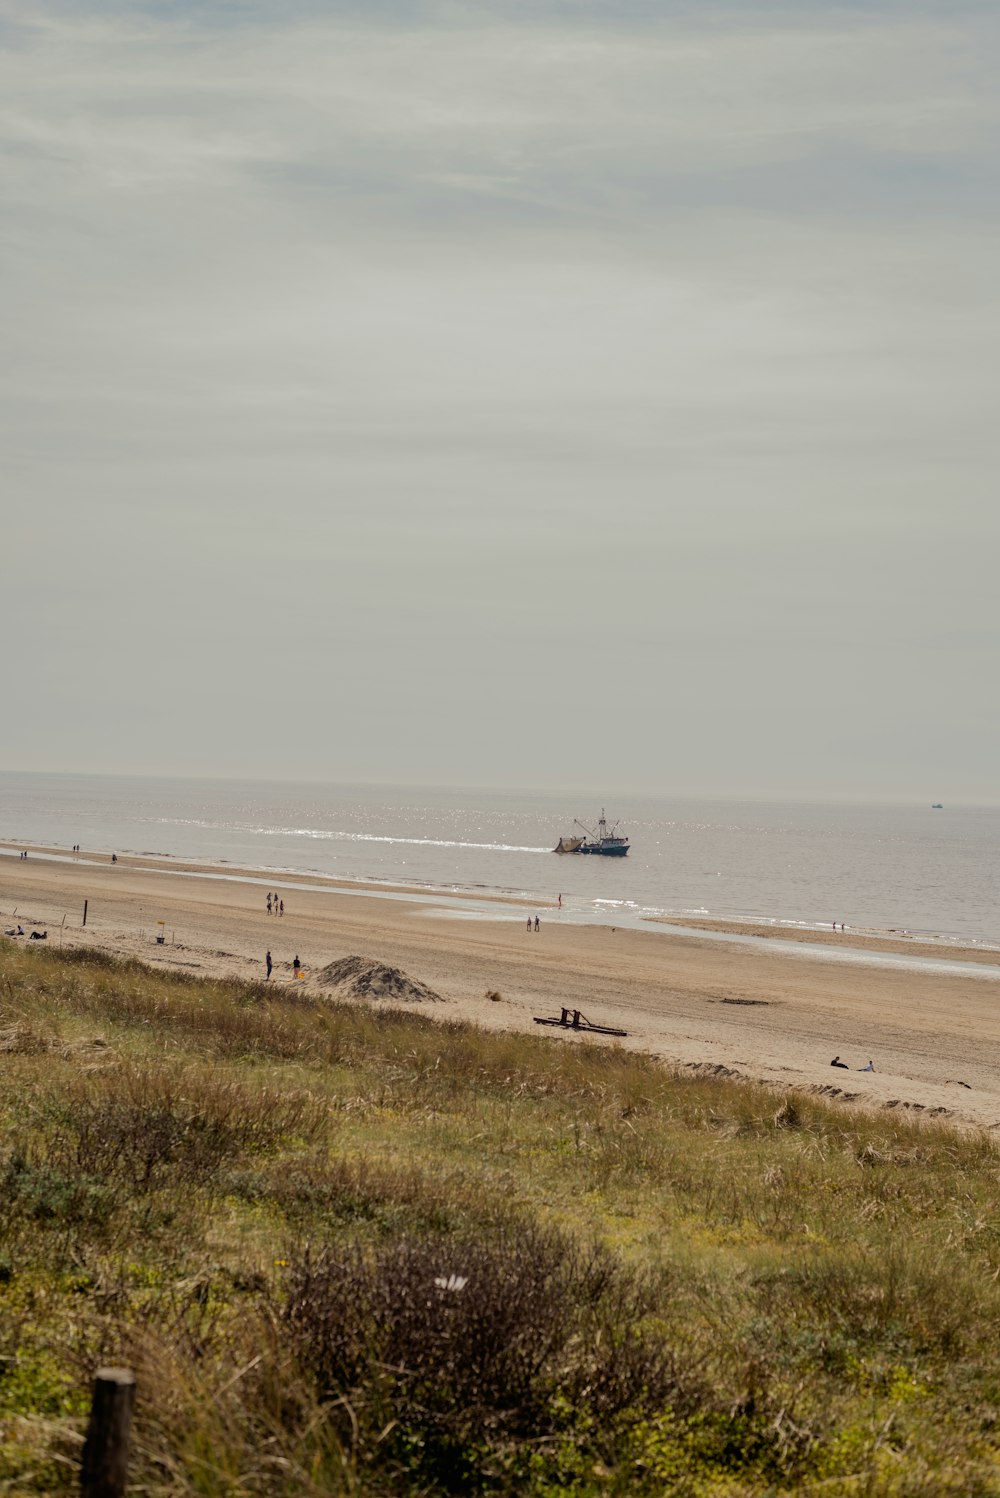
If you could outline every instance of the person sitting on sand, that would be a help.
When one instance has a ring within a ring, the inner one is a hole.
[[[842,1062],[839,1055],[834,1057],[830,1064],[833,1067],[844,1069],[849,1069],[847,1063]]]
[[[869,1059],[867,1065],[857,1070],[865,1072],[874,1072],[873,1060]]]

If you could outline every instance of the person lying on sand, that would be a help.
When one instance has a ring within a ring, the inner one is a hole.
[[[5,935],[13,937],[22,936],[25,934],[23,927],[19,924],[16,928],[9,928],[5,930]]]
[[[830,1064],[833,1067],[844,1069],[849,1069],[847,1063],[842,1062],[839,1055],[834,1057]]]
[[[859,1071],[866,1072],[874,1072],[873,1062],[870,1058],[866,1066],[858,1069]]]

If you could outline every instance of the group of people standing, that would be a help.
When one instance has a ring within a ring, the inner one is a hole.
[[[266,906],[267,914],[283,918],[284,912],[284,902],[277,892],[272,893],[269,889],[266,896]],[[271,979],[273,964],[271,951],[268,949],[265,956],[266,978]],[[293,973],[296,978],[300,976],[301,964],[297,954],[293,963]]]

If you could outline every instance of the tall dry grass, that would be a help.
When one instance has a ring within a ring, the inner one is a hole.
[[[995,1491],[1000,1239],[994,1140],[677,1071],[632,1054],[529,1036],[498,1036],[416,1015],[274,994],[260,986],[201,982],[97,957],[18,952],[1,945],[0,963],[0,1491],[71,1493],[90,1370],[101,1359],[128,1360],[140,1378],[135,1485],[153,1495],[375,1493],[876,1494]]]

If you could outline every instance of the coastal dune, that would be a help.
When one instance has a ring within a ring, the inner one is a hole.
[[[439,904],[316,878],[192,866],[165,859],[99,858],[30,849],[28,859],[0,854],[0,930],[17,924],[48,932],[49,943],[91,947],[198,975],[263,981],[265,951],[273,952],[273,986],[333,993],[321,976],[328,964],[350,956],[388,965],[448,1002],[423,1010],[499,1029],[534,1029],[534,1018],[576,1008],[594,1022],[627,1030],[621,1043],[681,1066],[730,1073],[792,1088],[823,1092],[860,1107],[912,1110],[983,1128],[1000,1127],[1000,979],[986,955],[869,941],[858,943],[855,962],[841,961],[836,942],[762,942],[752,933],[689,935],[662,923],[644,931],[574,923],[568,913],[511,900],[508,916],[474,903],[457,912],[443,895]],[[285,916],[266,914],[267,889],[280,889]],[[905,954],[904,965],[878,966],[879,950]],[[555,1044],[576,1044],[577,1036],[549,1032]],[[528,911],[541,917],[538,933],[525,929]],[[961,970],[944,970],[944,957],[962,960]],[[848,1071],[830,1068],[835,1053],[848,1064]],[[295,956],[301,959],[302,977],[292,973]],[[875,1073],[859,1071],[872,1058]]]

